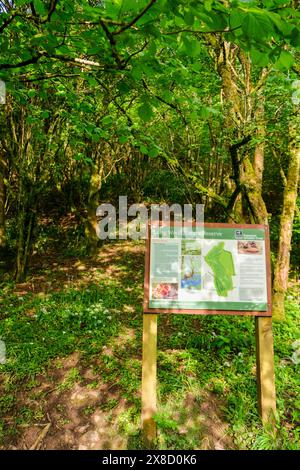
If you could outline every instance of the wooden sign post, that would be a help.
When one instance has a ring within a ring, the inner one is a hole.
[[[157,405],[156,402],[156,390],[157,368],[157,314],[145,314],[143,317],[143,346],[142,369],[142,424],[144,439],[147,444],[151,445],[154,441],[156,437],[156,424],[153,418],[156,412]]]
[[[198,231],[196,222],[182,227],[181,223],[172,223],[171,228],[164,222],[149,224],[146,248],[144,309],[143,322],[142,397],[142,428],[145,443],[151,448],[156,438],[156,429],[155,416],[157,409],[156,383],[157,377],[157,315],[161,313],[191,314],[250,315],[255,317],[256,356],[256,367],[259,411],[264,424],[275,425],[276,405],[274,361],[272,326],[269,231],[267,225],[204,224],[204,230]]]
[[[256,371],[258,395],[258,405],[263,424],[269,424],[273,426],[275,424],[276,406],[275,376],[274,359],[273,337],[272,326],[272,317],[255,317],[255,324],[256,350]]]

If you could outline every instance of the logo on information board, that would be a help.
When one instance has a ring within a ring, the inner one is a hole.
[[[244,237],[244,235],[243,230],[235,230],[235,239],[243,239]]]

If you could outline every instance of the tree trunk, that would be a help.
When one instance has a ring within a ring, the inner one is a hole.
[[[1,155],[0,158],[0,248],[4,248],[6,244],[6,240],[5,219],[5,208],[6,196],[5,175],[5,164],[4,159]]]
[[[284,303],[285,295],[288,285],[289,265],[293,223],[296,206],[298,184],[299,180],[300,160],[300,146],[297,140],[297,136],[299,121],[296,118],[295,123],[290,125],[290,158],[288,172],[283,197],[283,205],[280,222],[279,248],[275,268],[273,286],[273,315],[276,320],[283,320],[285,317],[285,312]]]
[[[264,149],[265,145],[264,141],[265,135],[264,110],[264,98],[261,92],[258,97],[259,101],[258,106],[255,113],[256,119],[255,118],[256,126],[256,137],[259,141],[255,147],[254,156],[254,170],[259,190],[262,191],[263,176],[264,164]]]
[[[85,223],[85,238],[86,238],[88,254],[93,255],[97,252],[98,244],[99,240],[96,233],[97,223],[96,210],[98,206],[98,199],[99,191],[101,187],[101,177],[98,173],[91,176],[90,184],[90,188],[88,201],[87,208],[87,217]]]
[[[240,61],[244,68],[245,96],[245,105],[243,109],[238,94],[234,85],[234,79],[228,69],[228,60],[230,56],[226,51],[226,44],[224,44],[222,61],[219,70],[223,83],[224,96],[230,109],[233,122],[237,121],[237,129],[245,127],[243,132],[238,131],[234,137],[241,141],[232,145],[229,141],[229,147],[232,163],[232,169],[236,187],[231,197],[230,205],[236,203],[239,208],[239,199],[243,200],[241,206],[246,208],[249,214],[251,223],[268,224],[268,213],[262,195],[263,151],[262,147],[257,149],[256,158],[252,164],[246,146],[251,137],[246,135],[247,124],[251,115],[252,106],[251,95],[251,85],[250,62],[244,54],[239,54]],[[259,408],[263,423],[274,424],[274,418],[276,410],[276,402],[272,325],[272,317],[255,317],[256,337],[256,358]]]
[[[268,224],[268,215],[266,206],[262,196],[261,189],[259,184],[253,167],[248,156],[243,159],[241,171],[240,180],[241,185],[243,189],[243,194],[246,199],[254,223],[259,224]]]
[[[17,282],[23,281],[26,277],[28,269],[30,257],[32,253],[33,241],[33,232],[35,227],[36,219],[35,201],[33,192],[21,191],[19,204],[18,237],[16,267],[15,278]]]
[[[35,214],[31,211],[21,215],[24,215],[22,227],[20,227],[19,239],[18,239],[17,262],[17,267],[15,277],[16,281],[19,282],[23,281],[26,277],[29,265],[30,257],[32,253],[33,232],[35,225]]]

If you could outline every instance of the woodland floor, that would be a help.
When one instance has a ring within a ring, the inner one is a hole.
[[[42,256],[35,255],[27,282],[21,284],[5,281],[0,297],[0,338],[5,341],[7,350],[7,364],[0,366],[0,424],[1,449],[132,449],[143,448],[140,430],[140,402],[144,244],[140,242],[112,242],[104,245],[94,257],[66,256],[50,249]],[[158,359],[159,407],[156,419],[159,431],[157,449],[206,449],[297,448],[300,410],[297,388],[296,366],[291,359],[293,351],[292,344],[297,338],[297,289],[293,288],[286,305],[290,321],[274,326],[275,334],[276,369],[279,417],[277,436],[261,428],[256,406],[255,356],[253,318],[196,317],[172,315],[162,315],[159,319]]]

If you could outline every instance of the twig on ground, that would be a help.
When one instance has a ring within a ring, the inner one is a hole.
[[[35,442],[30,448],[30,450],[39,450],[41,446],[43,441],[47,434],[51,426],[51,422],[49,422],[44,428],[40,434],[39,435]]]

